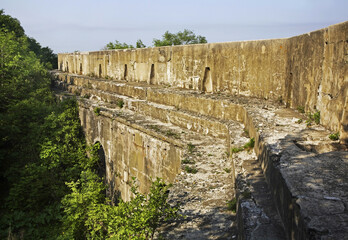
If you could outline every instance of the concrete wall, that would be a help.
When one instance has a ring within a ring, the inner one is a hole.
[[[321,123],[334,131],[340,131],[342,140],[348,141],[348,115],[347,111],[348,81],[348,22],[344,22],[314,32],[286,39],[282,39],[190,45],[127,50],[117,50],[64,54],[58,54],[58,62],[60,70],[79,74],[153,84],[167,85],[209,92],[223,92],[231,94],[271,99],[282,101],[290,107],[295,108],[302,106],[309,112],[321,111]]]
[[[172,183],[175,177],[180,171],[182,148],[172,143],[167,142],[153,136],[130,125],[125,120],[117,119],[111,115],[103,113],[98,116],[94,113],[94,107],[80,101],[79,114],[81,121],[88,143],[92,144],[99,142],[102,146],[105,152],[106,174],[106,182],[110,185],[109,192],[117,191],[125,201],[130,200],[131,194],[130,190],[132,181],[132,177],[136,177],[141,192],[147,192],[151,185],[151,177],[154,181],[158,177],[163,178],[167,183]]]

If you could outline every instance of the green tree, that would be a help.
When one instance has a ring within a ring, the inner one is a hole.
[[[159,39],[154,39],[153,42],[154,46],[157,47],[163,46],[180,45],[192,44],[207,43],[207,42],[206,38],[200,35],[196,36],[193,31],[185,29],[183,32],[179,32],[175,34],[168,31],[165,32],[161,40]]]
[[[3,9],[1,9],[0,12],[0,28],[4,31],[9,32],[13,32],[16,38],[27,38],[28,44],[29,42],[28,49],[29,51],[33,51],[44,65],[47,69],[55,69],[58,67],[57,59],[57,55],[53,53],[53,52],[50,48],[46,47],[42,48],[40,44],[33,38],[31,38],[25,35],[25,32],[20,23],[18,19],[14,18],[9,15],[6,15]]]
[[[177,206],[170,206],[167,202],[169,185],[166,185],[160,178],[153,182],[149,194],[145,195],[139,193],[134,182],[133,183],[132,192],[134,196],[129,202],[120,201],[117,206],[107,204],[109,200],[102,195],[104,187],[96,174],[90,171],[86,171],[81,173],[81,178],[76,182],[71,182],[67,184],[72,190],[71,194],[65,196],[63,201],[65,215],[64,220],[64,234],[60,239],[153,239],[154,235],[158,230],[158,227],[167,220],[180,217]]]
[[[113,42],[109,42],[103,49],[105,50],[120,49],[131,49],[135,47],[133,45],[129,45],[125,43],[120,43],[120,42],[116,40],[113,44]]]
[[[21,25],[18,19],[14,18],[9,15],[6,15],[3,9],[1,9],[0,12],[0,28],[2,28],[6,29],[10,32],[14,32],[15,36],[17,37],[21,37],[25,36],[24,30]]]
[[[145,48],[146,46],[142,41],[141,39],[138,39],[136,43],[136,48]]]

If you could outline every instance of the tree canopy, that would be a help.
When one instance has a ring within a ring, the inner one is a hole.
[[[167,30],[163,35],[161,40],[159,39],[155,39],[154,38],[153,43],[155,47],[164,46],[179,45],[196,44],[203,43],[207,43],[207,42],[206,38],[200,35],[195,35],[193,31],[185,29],[184,31],[176,33],[171,33]]]
[[[29,51],[33,51],[47,69],[56,69],[58,68],[58,64],[57,55],[53,53],[53,52],[50,48],[46,47],[41,47],[41,46],[34,38],[28,37],[25,33],[25,32],[18,19],[14,18],[9,15],[6,15],[3,9],[1,9],[0,12],[0,27],[2,31],[13,32],[15,37],[18,38],[26,38],[28,42],[29,43],[28,48]]]
[[[184,31],[180,31],[176,33],[171,33],[167,31],[163,34],[162,39],[153,39],[153,44],[155,47],[166,46],[179,45],[196,44],[207,43],[206,37],[199,35],[196,36],[193,31],[186,29]],[[117,49],[131,49],[135,47],[133,45],[129,45],[126,43],[121,43],[117,40],[113,43],[114,42],[110,42],[102,49],[106,50]],[[144,48],[147,46],[141,41],[143,40],[138,39],[136,43],[136,48]]]

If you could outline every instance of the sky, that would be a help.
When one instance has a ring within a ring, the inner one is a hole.
[[[79,51],[94,51],[102,49],[109,42],[118,41],[133,45],[140,38],[147,46],[151,46],[154,38],[160,39],[166,30],[173,33],[187,29],[192,30],[197,35],[205,36],[209,42],[223,42],[291,37],[319,29],[348,20],[348,0],[211,0],[101,0],[0,0],[0,9],[4,9],[5,13],[17,18],[21,23],[27,35],[34,38],[43,46],[48,46],[56,53]]]

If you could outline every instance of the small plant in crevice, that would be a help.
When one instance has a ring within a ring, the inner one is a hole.
[[[187,147],[189,153],[193,153],[194,149],[195,149],[195,145],[191,144],[193,143],[189,143],[188,142]]]
[[[244,128],[242,136],[248,137],[249,139],[249,131],[245,128]]]
[[[303,113],[305,113],[305,109],[304,106],[298,106],[297,108],[298,112]]]
[[[117,100],[116,104],[119,108],[123,108],[124,104],[124,102],[121,98],[120,100]]]
[[[185,164],[195,164],[195,161],[191,159],[186,158],[182,160],[182,163]]]
[[[154,125],[148,125],[149,128],[158,132],[160,132],[160,128],[158,126]]]
[[[255,143],[255,142],[254,138],[251,138],[248,143],[247,143],[242,147],[245,149],[250,150],[254,147]]]
[[[251,138],[244,146],[240,147],[235,147],[231,149],[232,154],[233,153],[237,153],[240,152],[244,150],[248,150],[248,151],[252,149],[254,146],[255,142],[254,138]]]
[[[316,124],[320,124],[320,111],[315,112],[313,115],[310,111],[307,115],[307,119],[306,121],[307,127],[308,127],[312,126],[313,122]]]
[[[340,135],[339,132],[335,132],[337,133],[333,133],[329,135],[329,138],[334,141],[338,140]]]
[[[304,121],[302,119],[298,119],[296,122],[298,124],[300,124]]]
[[[235,147],[231,149],[232,154],[233,153],[237,153],[240,152],[244,150],[244,147]]]
[[[237,200],[235,196],[232,200],[227,201],[227,208],[228,210],[233,212],[234,213],[236,212],[237,202]]]
[[[100,115],[100,111],[101,111],[100,107],[96,107],[95,109],[94,107],[94,112],[98,117]]]
[[[185,170],[187,173],[191,173],[194,174],[198,172],[198,169],[194,167],[186,166],[185,165]]]
[[[166,134],[165,132],[166,136],[171,137],[175,137],[173,138],[179,139],[180,138],[179,134],[176,133],[170,130],[168,130],[167,132],[166,130]]]
[[[316,124],[320,124],[320,111],[318,111],[313,114],[313,119]]]

